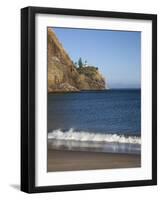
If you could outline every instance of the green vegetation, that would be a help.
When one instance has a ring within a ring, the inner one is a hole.
[[[81,68],[83,67],[83,63],[81,57],[80,57],[78,61],[78,65],[80,69]]]
[[[98,68],[93,66],[89,66],[87,67],[77,68],[77,72],[78,70],[79,74],[83,74],[87,76],[91,76],[96,74],[96,72],[98,69]]]
[[[78,60],[78,62],[73,62],[75,67],[78,68],[76,67],[81,68],[86,67],[87,68],[88,66],[88,69],[92,69],[95,70],[93,69],[98,70],[98,67],[88,65],[87,61],[86,59],[83,63],[81,56]]]

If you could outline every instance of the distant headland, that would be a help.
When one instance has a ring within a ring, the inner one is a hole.
[[[81,58],[79,58],[78,62],[73,62],[67,53],[51,28],[48,28],[47,38],[48,52],[47,51],[48,57],[48,92],[72,92],[86,90],[102,90],[107,89],[107,84],[105,80],[99,71],[98,67],[93,66],[89,66],[86,61],[83,63]]]

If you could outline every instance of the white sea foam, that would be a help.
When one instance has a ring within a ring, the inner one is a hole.
[[[52,132],[48,133],[48,139],[64,140],[73,141],[78,141],[91,142],[95,142],[116,143],[133,144],[141,144],[141,138],[137,136],[127,136],[115,134],[109,134],[95,133],[80,131],[76,131],[72,128],[67,131],[62,131],[61,129],[53,130]]]

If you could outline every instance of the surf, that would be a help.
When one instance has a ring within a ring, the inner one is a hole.
[[[66,131],[62,131],[61,129],[53,130],[53,131],[48,133],[48,139],[62,140],[75,141],[93,142],[116,143],[133,144],[141,144],[141,137],[137,136],[127,136],[123,134],[119,134],[101,133],[96,133],[81,131],[77,131],[72,128]]]

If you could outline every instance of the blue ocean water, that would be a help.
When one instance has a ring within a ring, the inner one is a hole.
[[[95,91],[86,91],[75,93],[56,93],[48,94],[48,110],[47,117],[48,139],[53,148],[62,148],[82,150],[102,151],[107,152],[132,153],[140,153],[141,145],[141,89],[109,89],[111,90]]]

